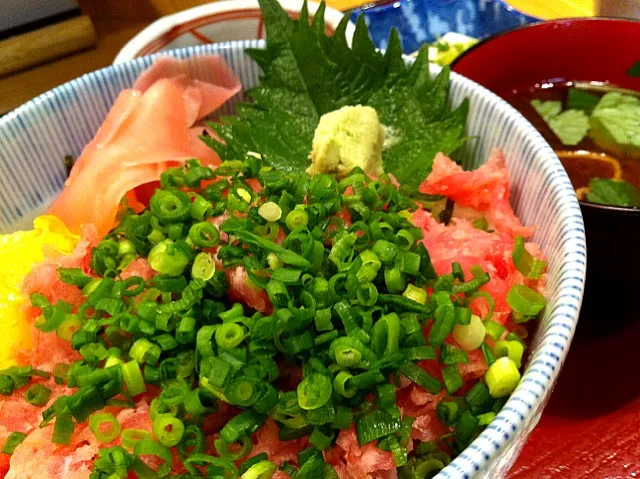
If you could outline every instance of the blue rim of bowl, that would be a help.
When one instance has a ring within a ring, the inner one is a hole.
[[[593,22],[606,21],[612,21],[628,23],[640,23],[640,21],[626,18],[612,17],[572,17],[570,18],[565,18],[549,20],[542,20],[532,23],[515,27],[492,35],[486,38],[481,40],[466,50],[455,59],[450,65],[451,70],[455,72],[455,67],[460,61],[485,45],[497,39],[511,34],[521,30],[539,27],[541,25],[551,23]],[[640,208],[636,207],[625,207],[592,203],[580,200],[578,200],[581,207],[597,210],[605,210],[614,213],[632,216],[640,216]],[[492,92],[501,98],[497,93]]]
[[[528,434],[538,420],[540,410],[533,406],[539,404],[544,406],[559,374],[560,369],[568,352],[576,327],[584,290],[586,269],[586,243],[582,215],[574,192],[557,156],[548,154],[553,152],[539,133],[522,115],[503,99],[483,86],[455,72],[462,82],[467,82],[515,115],[528,132],[542,142],[549,161],[543,163],[545,171],[565,176],[554,180],[554,192],[563,199],[561,212],[565,218],[561,227],[563,239],[561,244],[565,253],[559,261],[558,296],[559,300],[549,312],[549,320],[544,331],[539,330],[540,338],[537,350],[530,358],[519,385],[493,420],[479,436],[436,476],[452,479],[469,479],[505,452],[509,445],[522,446],[514,440],[524,432]],[[112,69],[119,72],[136,63],[147,67],[157,58],[165,55],[184,57],[215,53],[223,49],[263,48],[265,42],[258,40],[246,40],[188,47],[154,54],[103,68],[79,77],[40,95],[17,108],[0,119],[0,127],[32,108],[36,108],[46,99],[80,83],[97,77]]]

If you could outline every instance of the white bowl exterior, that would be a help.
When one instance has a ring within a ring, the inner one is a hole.
[[[173,29],[212,15],[217,15],[237,13],[248,10],[259,10],[258,0],[223,0],[203,5],[165,16],[152,23],[133,38],[120,50],[113,63],[117,64],[139,57],[146,48]],[[198,30],[205,34],[205,40],[209,38],[213,41],[217,42],[240,41],[248,39],[259,39],[260,21],[255,18],[234,18],[229,20],[213,21],[208,25],[199,26]],[[146,52],[149,54],[179,48],[201,45],[204,41],[186,33],[157,50]],[[327,6],[325,13],[325,23],[335,31],[344,15],[336,9]],[[303,0],[278,0],[287,12],[299,12],[303,4]],[[356,26],[350,21],[347,27],[346,36],[350,44]],[[319,6],[318,2],[308,1],[309,14],[314,15]]]
[[[457,74],[451,74],[451,104],[456,105],[468,97],[471,105],[466,134],[478,138],[468,141],[459,153],[459,158],[467,168],[476,167],[485,162],[495,146],[503,148],[512,182],[511,196],[514,209],[525,224],[538,226],[534,238],[548,257],[547,305],[531,346],[532,352],[521,383],[497,417],[472,444],[438,475],[444,478],[503,477],[515,460],[530,432],[538,421],[568,351],[576,326],[583,293],[586,267],[586,252],[584,230],[580,209],[572,186],[556,155],[533,127],[507,103],[481,86]],[[36,98],[0,119],[0,233],[29,227],[30,221],[47,207],[62,187],[66,176],[63,158],[67,154],[78,156],[97,130],[120,90],[131,86],[137,76],[151,64],[156,55],[113,66],[81,77]],[[249,88],[257,83],[260,70],[243,51],[248,47],[262,47],[265,43],[256,40],[194,47],[168,52],[172,56],[187,58],[209,53],[220,53]],[[239,96],[223,109],[229,113]]]

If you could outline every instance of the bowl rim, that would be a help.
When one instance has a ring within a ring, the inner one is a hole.
[[[544,329],[538,328],[536,335],[537,347],[535,353],[529,359],[519,385],[493,420],[478,437],[438,474],[439,478],[467,479],[476,474],[489,464],[495,464],[496,458],[510,458],[507,453],[520,450],[523,444],[517,440],[528,434],[538,421],[543,407],[554,385],[567,354],[576,328],[585,285],[586,263],[586,243],[583,219],[574,190],[559,160],[537,130],[516,110],[499,96],[470,79],[454,72],[451,77],[451,84],[457,83],[460,88],[467,87],[479,95],[487,97],[497,108],[509,114],[537,144],[537,155],[544,157],[541,163],[541,172],[549,174],[550,191],[559,200],[555,207],[562,220],[558,220],[562,239],[559,243],[562,254],[558,256],[557,289],[557,301],[548,311],[549,317]],[[132,65],[142,68],[148,67],[156,58],[167,55],[182,58],[206,54],[220,54],[223,50],[239,51],[249,47],[264,48],[264,40],[247,40],[194,46],[162,52],[106,67],[84,75],[44,93],[22,105],[0,119],[0,130],[14,122],[20,117],[40,108],[49,99],[112,75],[121,75]],[[405,62],[413,63],[416,59],[405,55]]]
[[[464,58],[471,55],[477,50],[489,43],[502,37],[505,37],[521,30],[539,28],[543,25],[552,24],[569,24],[579,22],[585,22],[594,23],[607,22],[631,24],[638,24],[640,30],[640,21],[621,17],[613,17],[603,16],[601,17],[576,17],[548,20],[541,20],[528,24],[519,26],[500,32],[494,34],[481,40],[459,55],[450,65],[451,70],[457,73],[455,68]],[[636,207],[625,207],[592,203],[578,199],[580,206],[597,210],[605,210],[621,214],[636,216],[640,216],[640,208]]]
[[[162,17],[154,21],[139,32],[120,49],[112,63],[116,64],[143,57],[138,55],[146,46],[169,32],[175,27],[198,18],[209,15],[234,12],[259,10],[258,0],[222,0],[197,6],[168,15]],[[329,6],[326,6],[325,15],[325,22],[335,29],[345,14]],[[299,12],[303,4],[303,0],[278,0],[286,11]],[[346,32],[349,45],[355,31],[355,25],[349,19]],[[321,5],[316,0],[308,0],[309,14],[314,14]],[[161,53],[157,51],[149,55]]]
[[[521,30],[541,28],[543,25],[552,24],[560,25],[563,24],[570,24],[578,22],[587,22],[591,23],[608,22],[636,24],[640,24],[640,20],[635,20],[622,17],[598,16],[600,17],[572,17],[548,20],[537,19],[535,22],[517,26],[506,30],[495,33],[485,38],[481,39],[476,43],[456,57],[450,65],[451,70],[455,72],[455,68],[462,60],[487,44],[502,37],[508,36]]]

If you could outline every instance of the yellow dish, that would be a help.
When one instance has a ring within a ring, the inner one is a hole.
[[[2,329],[0,336],[0,370],[15,364],[15,355],[18,350],[32,347],[30,328],[24,313],[24,306],[26,299],[22,294],[19,286],[35,264],[44,260],[46,250],[48,254],[62,254],[66,255],[72,252],[79,237],[71,234],[61,221],[53,216],[42,216],[34,219],[34,229],[29,231],[21,231],[5,235],[0,235],[0,322]]]
[[[506,3],[521,12],[534,17],[546,20],[574,17],[586,17],[595,15],[595,9],[594,0],[557,0],[550,2],[547,0],[507,0]]]

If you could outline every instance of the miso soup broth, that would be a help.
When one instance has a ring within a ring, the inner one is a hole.
[[[587,195],[589,191],[589,181],[593,178],[601,178],[623,180],[640,189],[640,160],[637,155],[622,152],[616,148],[604,148],[596,144],[589,134],[575,145],[567,146],[551,129],[548,123],[532,105],[532,100],[549,101],[561,101],[563,109],[568,108],[567,103],[569,91],[575,85],[571,82],[559,82],[557,83],[547,83],[524,89],[515,89],[504,97],[533,124],[557,153],[567,172],[580,200],[587,200]],[[587,92],[601,99],[605,91],[596,91],[602,84],[594,84],[595,89]]]

